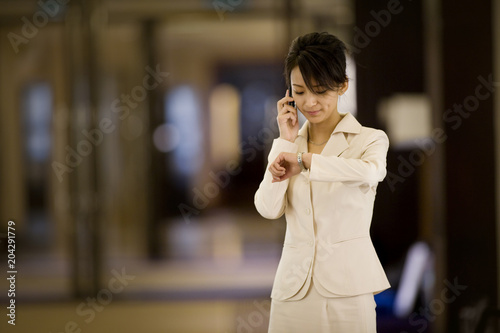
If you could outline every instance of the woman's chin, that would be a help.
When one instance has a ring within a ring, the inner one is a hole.
[[[323,116],[321,114],[317,115],[313,115],[313,116],[306,114],[305,113],[305,117],[309,122],[310,123],[319,123],[323,121]]]

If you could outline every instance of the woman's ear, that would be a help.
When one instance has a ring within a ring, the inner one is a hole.
[[[349,82],[346,78],[346,80],[342,86],[341,87],[339,93],[339,95],[343,95],[347,90],[349,85]]]

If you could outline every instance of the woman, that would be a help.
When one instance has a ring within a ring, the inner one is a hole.
[[[373,295],[390,287],[371,241],[369,231],[377,185],[386,176],[386,156],[389,144],[387,136],[383,131],[364,127],[350,114],[341,115],[337,107],[338,98],[348,89],[344,43],[334,36],[326,33],[312,33],[297,38],[293,41],[285,62],[285,77],[290,91],[277,103],[280,137],[274,140],[268,159],[269,163],[263,179],[255,195],[255,204],[258,211],[265,218],[276,219],[285,214],[287,225],[283,250],[273,286],[269,332],[343,332],[347,333],[376,332],[376,306]],[[299,130],[297,110],[301,112],[307,120]]]

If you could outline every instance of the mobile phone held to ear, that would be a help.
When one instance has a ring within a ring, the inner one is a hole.
[[[295,102],[293,101],[287,103],[293,107],[295,107]],[[289,96],[292,97],[293,97],[291,88],[288,89],[289,93]]]

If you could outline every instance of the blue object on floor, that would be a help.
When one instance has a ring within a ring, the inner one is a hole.
[[[377,315],[381,316],[386,315],[392,315],[393,313],[393,309],[394,301],[396,293],[393,289],[388,289],[376,295],[375,294],[374,298],[377,305],[376,309],[377,313]]]

